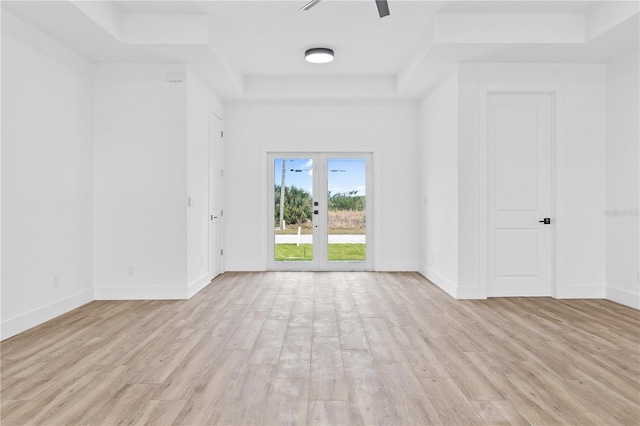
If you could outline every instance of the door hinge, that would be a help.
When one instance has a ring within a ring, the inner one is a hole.
[[[224,214],[222,209],[220,214],[221,218]]]
[[[223,249],[221,249],[221,253],[220,253],[222,257],[223,253]]]
[[[224,136],[224,131],[221,131],[220,133],[220,137],[223,138]]]
[[[224,177],[224,172],[225,171],[221,170],[221,177]]]

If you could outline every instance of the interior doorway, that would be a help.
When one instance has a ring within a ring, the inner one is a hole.
[[[487,295],[491,297],[528,296],[552,296],[554,291],[555,223],[553,156],[554,134],[554,97],[552,93],[489,93],[487,97],[487,147],[488,243],[487,258],[488,278]]]
[[[372,223],[372,204],[371,153],[268,153],[268,241],[269,270],[373,270]]]
[[[209,188],[209,272],[211,279],[223,272],[223,180],[224,176],[223,167],[223,124],[221,119],[213,113],[209,113],[209,174],[208,178]]]

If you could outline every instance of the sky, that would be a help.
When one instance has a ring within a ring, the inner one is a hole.
[[[365,195],[366,187],[365,160],[356,158],[344,158],[340,159],[328,159],[328,188],[332,194],[348,192],[354,190],[358,191],[356,195]],[[285,185],[301,188],[313,195],[313,162],[311,159],[299,158],[286,158],[286,166]],[[280,185],[282,176],[282,158],[276,158],[274,164],[274,171],[275,185]]]

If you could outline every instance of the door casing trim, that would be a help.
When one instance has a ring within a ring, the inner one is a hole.
[[[562,253],[564,246],[562,226],[565,215],[565,208],[563,199],[557,195],[564,193],[565,184],[564,175],[564,121],[562,112],[564,111],[564,96],[561,85],[539,84],[492,84],[478,86],[478,106],[479,110],[478,123],[479,136],[478,141],[478,179],[479,245],[478,249],[479,257],[479,272],[478,276],[479,290],[477,295],[481,298],[486,298],[488,294],[489,271],[488,264],[488,225],[489,221],[488,190],[488,148],[487,125],[488,113],[487,102],[490,95],[496,93],[531,93],[550,94],[552,98],[552,149],[551,168],[553,213],[554,223],[552,231],[552,250],[551,297],[558,298],[558,283],[563,282],[564,270],[564,265],[558,262],[558,253]]]
[[[369,149],[317,150],[311,149],[286,151],[282,149],[274,149],[264,148],[261,153],[261,175],[267,177],[261,201],[263,215],[266,219],[262,239],[266,243],[262,245],[263,249],[266,270],[271,271],[373,271],[377,262],[377,250],[375,250],[379,240],[378,226],[375,217],[379,216],[379,207],[375,201],[378,197],[376,178],[379,172],[376,162],[376,149]],[[274,179],[272,167],[269,163],[270,159],[278,157],[301,158],[316,154],[340,157],[352,157],[357,158],[366,156],[368,162],[367,166],[369,170],[367,177],[367,210],[372,213],[367,216],[367,263],[343,262],[332,262],[323,267],[319,267],[315,264],[301,263],[278,263],[273,260],[273,247],[271,230],[272,228],[274,209],[270,201],[270,196],[273,192]]]

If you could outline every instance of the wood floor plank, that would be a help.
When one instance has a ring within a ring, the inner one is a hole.
[[[314,336],[331,336],[335,337],[339,336],[337,317],[333,303],[314,303],[313,323],[312,324]]]
[[[382,318],[362,318],[362,323],[374,358],[378,361],[407,361],[406,355],[399,344],[394,338],[388,326],[388,323]]]
[[[531,422],[535,424],[543,423],[568,424],[584,425],[589,424],[607,424],[606,419],[602,418],[596,411],[590,410],[577,396],[570,392],[566,384],[535,362],[522,363],[520,370],[516,369],[507,373],[507,377],[513,384],[513,392],[510,397],[514,400],[519,410]]]
[[[263,288],[257,287],[261,290],[256,291],[254,288],[254,293],[256,293],[254,301],[251,306],[252,310],[257,311],[270,311],[277,296],[277,288]]]
[[[62,412],[67,412],[73,409],[76,400],[85,398],[84,392],[97,380],[104,380],[109,378],[109,373],[103,369],[96,369],[92,371],[83,371],[77,376],[73,377],[66,381],[62,382],[57,380],[57,386],[44,388],[42,392],[32,399],[25,401],[21,401],[20,410],[4,410],[4,400],[3,398],[2,424],[25,424],[24,419],[29,419],[34,423],[46,423],[48,419]],[[114,374],[122,374],[126,369],[121,366]]]
[[[367,337],[359,317],[349,318],[345,318],[338,315],[338,327],[341,346],[342,350],[353,350],[355,349],[366,350],[370,349]]]
[[[269,395],[275,377],[277,366],[270,364],[265,364],[253,365],[247,364],[239,378],[236,385],[227,398],[221,423],[225,425],[251,425],[262,424],[262,419],[266,410]]]
[[[471,403],[487,425],[504,425],[527,426],[532,424],[516,409],[511,401],[471,401]]]
[[[294,302],[294,293],[290,292],[284,293],[282,292],[277,295],[271,308],[268,315],[268,319],[277,320],[287,320],[290,318]]]
[[[223,274],[188,301],[95,301],[0,343],[0,421],[2,425],[122,424],[177,425],[244,424],[386,424],[401,425],[444,424],[637,425],[640,417],[640,312],[605,300],[556,300],[549,298],[518,298],[457,301],[416,273],[340,272],[232,272]]]
[[[309,327],[312,325],[313,315],[313,306],[314,304],[313,297],[308,295],[303,296],[296,294],[290,315],[289,326],[292,327]]]
[[[309,379],[275,379],[269,397],[266,410],[264,415],[263,424],[268,425],[307,425],[308,405]]]
[[[215,366],[220,367],[216,363],[217,358],[224,349],[224,344],[228,337],[220,336],[211,336],[202,340],[164,382],[165,387],[156,398],[159,400],[188,400],[197,392],[202,391],[210,379],[211,370]]]
[[[331,337],[313,336],[312,343],[311,374],[310,391],[310,400],[330,400],[334,401],[347,399],[347,394],[342,357],[342,354],[338,337]]]
[[[362,318],[376,318],[381,317],[380,313],[372,295],[368,293],[354,293],[354,302],[356,306],[358,313]]]
[[[384,425],[393,424],[396,417],[384,387],[374,366],[374,360],[370,351],[356,350],[343,351],[343,360],[346,380],[349,397],[349,416],[351,424],[360,425]]]
[[[469,400],[505,400],[506,396],[501,392],[499,387],[493,382],[494,378],[489,373],[478,368],[474,365],[466,354],[457,350],[457,346],[451,343],[445,338],[424,338],[440,362],[447,371],[449,377],[452,377],[458,384]]]
[[[66,389],[68,393],[66,398],[57,399],[48,406],[48,410],[38,410],[32,422],[36,424],[76,424],[85,423],[101,410],[103,406],[127,388],[127,368],[121,365],[111,370],[107,369],[92,377],[88,377],[80,383],[78,388],[74,387]],[[25,420],[22,424],[30,423]]]
[[[349,424],[348,418],[347,405],[345,401],[309,401],[308,423],[307,424],[311,426],[325,426],[344,425]]]
[[[126,423],[132,420],[142,416],[142,410],[149,394],[155,393],[158,386],[157,384],[131,384],[127,385],[102,406],[101,409],[90,418],[82,422],[88,424],[99,424],[110,425]]]
[[[237,328],[237,332],[233,333],[226,346],[226,350],[252,350],[268,314],[268,311],[252,311],[254,310],[248,312],[240,322]]]
[[[288,319],[267,319],[263,324],[248,361],[249,364],[277,364],[280,357],[281,352],[285,335],[287,329]]]
[[[349,312],[353,313],[357,313],[357,308],[350,289],[346,283],[346,286],[342,288],[335,291],[334,296],[334,302],[335,308],[338,313],[345,313]]]
[[[420,380],[429,400],[434,408],[439,421],[444,425],[483,425],[484,421],[464,394],[453,379],[449,378],[422,378]]]
[[[163,425],[169,425],[174,424],[175,420],[183,408],[186,402],[185,400],[176,400],[168,401],[148,400],[141,409],[138,418],[133,418],[128,422],[122,422],[134,425],[146,426]]]
[[[395,303],[386,296],[382,298],[374,298],[374,301],[382,318],[384,318],[390,326],[397,326],[395,327],[411,325],[412,321],[410,314],[407,310],[405,305]]]
[[[189,398],[176,419],[175,422],[179,424],[217,424],[222,419],[224,406],[227,399],[235,387],[249,355],[249,351],[228,351],[224,350],[218,357],[213,367],[210,371],[204,386],[198,388],[194,394]]]
[[[311,372],[311,363],[312,331],[311,327],[294,327],[288,326],[279,360],[277,378],[304,379],[309,379]]]
[[[391,327],[391,333],[405,354],[413,372],[416,377],[449,377],[449,374],[422,337],[417,329],[412,327]]]
[[[410,365],[406,362],[393,362],[383,361],[374,363],[376,370],[382,381],[392,406],[392,412],[395,417],[391,423],[405,425],[440,424],[436,411],[420,383],[411,370]]]
[[[130,379],[131,383],[164,383],[174,370],[184,363],[185,359],[189,354],[205,337],[210,338],[206,330],[202,329],[193,330],[189,335],[183,338],[175,338],[173,342],[167,342],[160,348],[153,348],[143,356],[130,360],[127,365],[130,367]]]
[[[611,425],[617,424],[621,425],[640,424],[640,407],[635,407],[623,399],[619,398],[611,398],[607,404],[601,404],[602,395],[611,391],[611,389],[607,384],[591,380],[563,380],[562,384],[569,394],[574,395],[579,402],[585,407],[585,411],[593,411],[594,416]],[[636,388],[635,396],[637,402],[640,398],[640,388]]]

